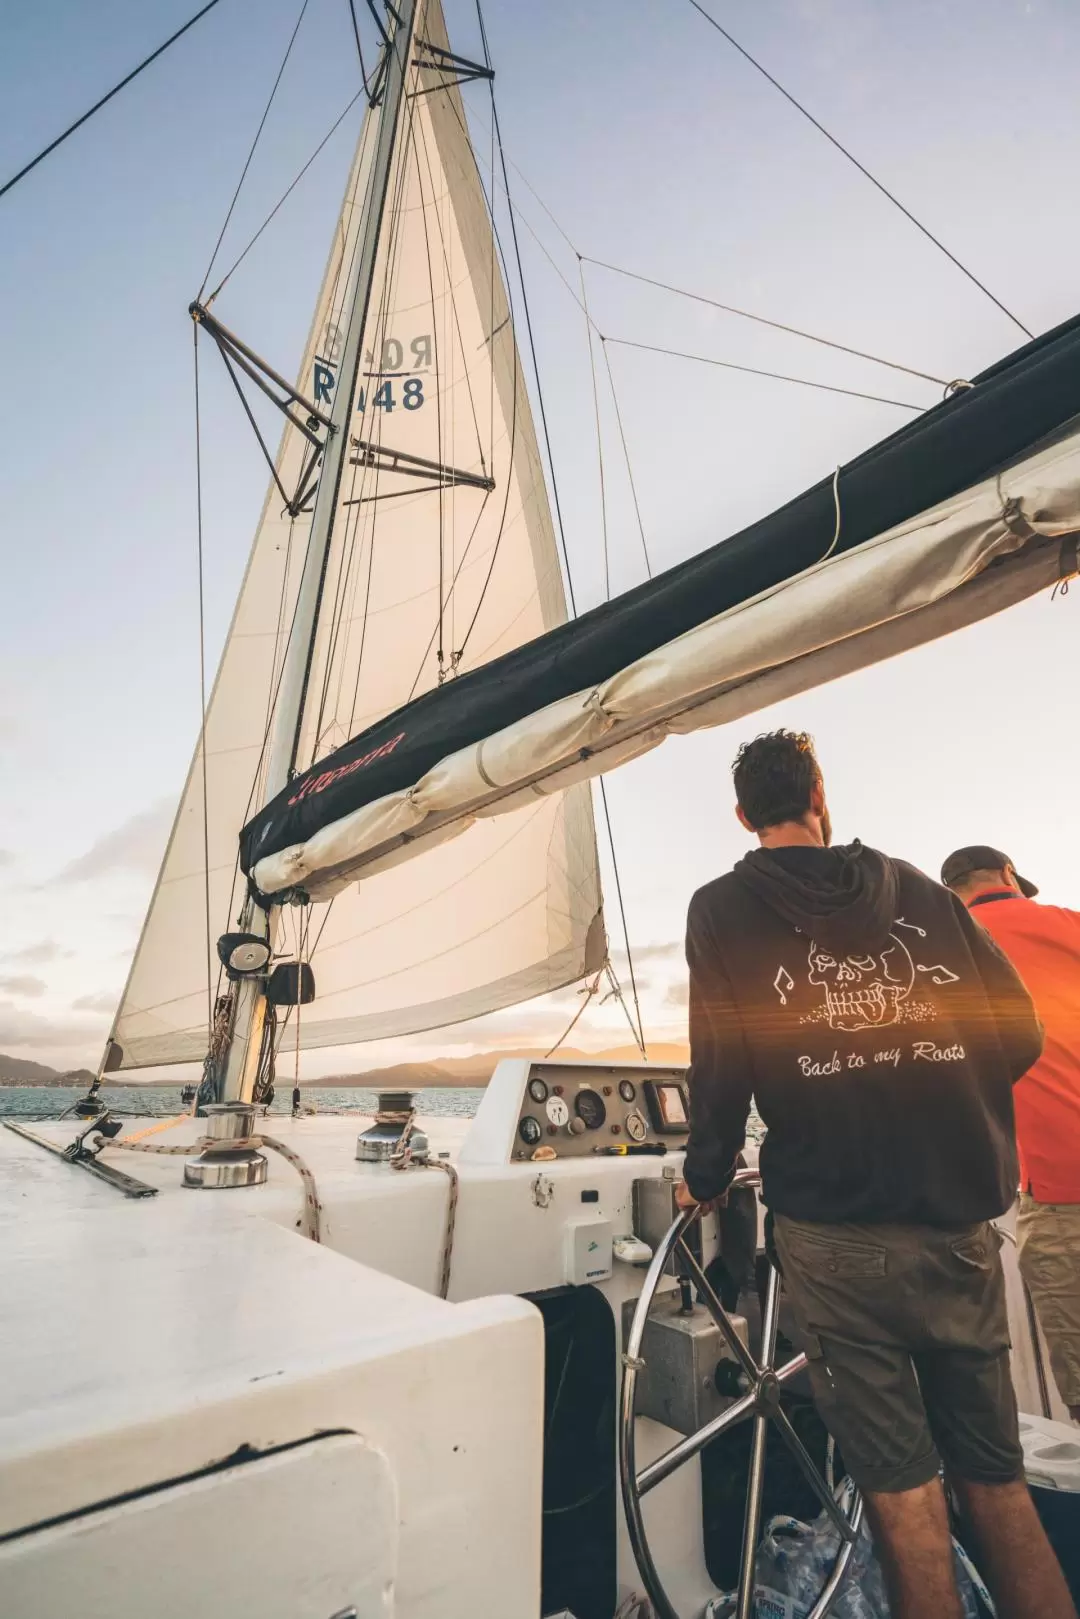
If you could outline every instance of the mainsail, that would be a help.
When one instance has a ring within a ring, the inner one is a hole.
[[[489,211],[473,155],[438,0],[420,6],[365,329],[345,470],[327,563],[295,757],[297,790],[314,761],[419,696],[438,690],[565,621],[566,608],[545,483]],[[304,952],[313,962],[319,994],[299,1020],[302,1046],[324,1046],[411,1032],[491,1011],[572,982],[603,964],[606,950],[589,787],[581,785],[532,799],[500,821],[482,820],[414,865],[387,870],[359,889],[339,885],[333,905],[309,918]],[[264,795],[268,748],[311,521],[304,481],[311,448],[299,427],[288,426],[276,461],[277,481],[302,509],[291,514],[272,483],[207,712],[205,859],[202,746],[195,755],[112,1036],[125,1069],[202,1058],[208,1042],[207,920],[214,937],[236,918],[246,888],[237,863],[237,832]],[[377,115],[369,111],[359,143],[305,354],[298,391],[323,411],[333,399],[361,220],[369,197]],[[280,948],[300,947],[287,912]]]
[[[952,397],[769,517],[657,578],[399,710],[312,766],[302,781],[270,802],[243,830],[242,864],[262,893],[323,895],[458,829],[613,767],[676,732],[721,723],[987,616],[1075,571],[1080,512],[1080,319],[1073,319],[959,388]]]

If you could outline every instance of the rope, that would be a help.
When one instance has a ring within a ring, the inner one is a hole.
[[[587,262],[621,276],[705,305],[770,328],[870,362],[943,387],[947,386],[945,379],[882,357],[744,310],[717,300],[607,262],[583,255]]]
[[[560,1037],[555,1043],[544,1055],[544,1060],[551,1057],[563,1044],[598,991],[603,969],[599,969],[592,983],[577,993],[584,995],[584,999]]]
[[[219,0],[209,0],[206,5],[97,102],[0,188],[0,197],[2,197],[124,88],[179,39],[217,4]]]
[[[304,1190],[303,1234],[316,1243],[321,1243],[321,1225],[322,1207],[313,1173],[301,1156],[279,1139],[264,1134],[260,1137],[252,1137],[251,1141],[278,1153],[295,1169],[301,1178]]]
[[[1030,339],[1034,335],[945,245],[834,136],[755,58],[696,0],[688,0],[694,9],[777,90],[923,234],[934,245]]]
[[[213,956],[211,938],[211,909],[209,847],[208,784],[206,741],[207,702],[206,697],[205,616],[204,551],[202,488],[201,425],[198,342],[199,323],[193,324],[194,390],[196,476],[198,608],[199,632],[200,733],[203,822],[204,886],[207,977],[208,1046],[212,1039],[214,1018]]]
[[[832,489],[835,512],[835,525],[833,538],[831,543],[821,560],[822,562],[828,559],[836,549],[841,533],[841,510],[839,494],[839,481],[841,468],[838,464],[835,470],[832,482]]]
[[[280,84],[308,4],[310,0],[302,0],[301,8],[281,64],[253,140],[198,293],[197,301],[201,301],[224,237],[231,219]]]
[[[428,1159],[423,1167],[437,1169],[445,1172],[448,1178],[448,1202],[440,1276],[439,1296],[444,1299],[448,1298],[450,1279],[452,1255],[459,1191],[459,1177],[456,1168],[448,1162],[441,1159]]]
[[[617,1000],[625,1015],[636,1045],[642,1053],[644,1060],[648,1062],[648,1053],[642,1041],[629,1008],[626,1003],[621,985],[609,959],[605,969],[611,988],[610,993],[601,1004],[612,998]]]
[[[185,1115],[128,1138],[114,1138],[105,1143],[106,1147],[170,1156],[190,1156],[202,1153],[222,1154],[267,1148],[279,1154],[296,1169],[302,1180],[304,1191],[303,1233],[316,1243],[321,1242],[321,1225],[322,1207],[313,1173],[301,1156],[279,1139],[262,1134],[225,1141],[202,1137],[186,1145],[173,1147],[149,1144],[142,1138],[155,1130],[167,1128],[189,1116]]]
[[[619,346],[647,351],[685,359],[739,372],[787,382],[805,387],[893,406],[921,414],[925,407],[921,405],[818,382],[726,361],[627,339],[606,337],[605,341]]]
[[[408,1112],[378,1111],[375,1115],[376,1123],[383,1124],[401,1123],[402,1129],[398,1144],[389,1161],[391,1169],[398,1172],[414,1168],[440,1169],[449,1177],[448,1200],[440,1271],[439,1296],[444,1299],[448,1297],[459,1190],[459,1177],[456,1168],[445,1160],[413,1156],[410,1144],[415,1128],[415,1110],[411,1108]]]

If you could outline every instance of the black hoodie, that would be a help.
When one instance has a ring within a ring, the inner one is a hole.
[[[772,1210],[810,1221],[960,1225],[998,1216],[1014,1201],[1018,1179],[1011,1087],[1041,1053],[1042,1035],[1030,998],[1009,962],[954,895],[912,867],[857,844],[831,849],[801,846],[755,851],[692,897],[685,944],[690,972],[691,1128],[684,1172],[692,1194],[705,1201],[725,1189],[743,1141],[751,1097],[769,1131],[760,1156],[765,1200]]]

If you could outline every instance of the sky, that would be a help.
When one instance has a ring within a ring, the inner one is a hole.
[[[190,302],[199,287],[299,8],[299,0],[227,0],[0,203],[0,441],[5,445],[0,658],[0,1050],[64,1067],[95,1064],[120,991],[198,726],[199,681]],[[576,285],[577,250],[946,378],[968,376],[1023,342],[1022,333],[681,0],[487,0],[485,11],[572,572],[579,607],[603,599],[604,569],[591,383],[583,317],[549,259]],[[648,1035],[673,1039],[686,1028],[680,939],[688,897],[746,848],[732,813],[729,762],[745,736],[786,723],[816,736],[838,838],[860,837],[934,872],[952,847],[974,841],[1002,846],[1052,900],[1080,907],[1080,872],[1066,850],[1080,775],[1066,694],[1075,689],[1078,591],[1032,600],[989,622],[736,724],[669,743],[609,777],[608,795]],[[714,13],[1036,333],[1077,313],[1080,218],[1072,207],[1080,116],[1074,81],[1080,14],[1070,0],[710,0]],[[652,569],[658,572],[762,516],[910,418],[904,410],[615,346],[610,350]],[[7,17],[0,76],[0,183],[191,14],[190,0],[39,0]],[[355,107],[223,294],[217,313],[287,375],[298,362],[360,120]],[[936,387],[586,267],[589,307],[603,332],[930,406]],[[312,0],[222,250],[238,252],[359,87],[347,0]],[[265,490],[265,467],[222,377],[206,380],[204,489],[208,664],[215,665]],[[580,1002],[573,989],[542,1003],[434,1034],[306,1057],[309,1076],[499,1043],[554,1039]],[[642,551],[609,399],[602,407],[613,589],[643,577]],[[573,1037],[594,1045],[626,1040],[618,1006],[589,1007]],[[474,5],[446,0],[450,39],[466,56],[481,54]],[[465,102],[483,130],[485,87],[472,85]],[[608,929],[619,935],[609,880]]]

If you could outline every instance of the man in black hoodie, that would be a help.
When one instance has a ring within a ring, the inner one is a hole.
[[[1004,1284],[992,1220],[1013,1204],[1018,1181],[1011,1087],[1039,1055],[1043,1036],[1029,997],[1012,967],[955,896],[907,864],[855,843],[834,849],[821,775],[809,737],[779,731],[743,746],[734,767],[738,819],[760,844],[728,873],[695,893],[689,908],[686,949],[690,972],[691,1128],[679,1201],[685,1207],[723,1196],[743,1144],[751,1096],[768,1130],[759,1163],[786,1290],[806,1348],[815,1400],[866,1500],[888,1581],[893,1619],[961,1619],[940,1468],[944,1464],[973,1528],[1001,1619],[1076,1619],[1075,1610],[1026,1489],[1011,1378]]]

